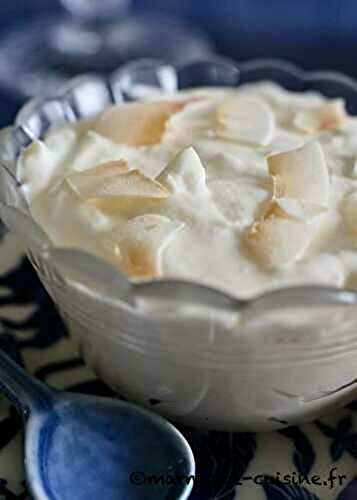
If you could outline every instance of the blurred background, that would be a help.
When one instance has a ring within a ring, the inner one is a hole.
[[[0,32],[0,126],[9,123],[23,101],[32,94],[42,93],[59,85],[63,79],[84,71],[96,71],[109,72],[121,63],[139,56],[159,57],[177,62],[215,52],[240,60],[261,57],[275,57],[287,59],[307,69],[318,68],[339,70],[356,77],[355,50],[357,42],[357,0],[301,0],[294,2],[287,0],[62,0],[1,0]]]

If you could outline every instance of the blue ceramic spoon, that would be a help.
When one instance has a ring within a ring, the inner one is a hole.
[[[77,395],[53,390],[31,377],[0,350],[0,388],[14,404],[23,417],[25,424],[25,466],[28,485],[35,500],[166,500],[187,499],[192,488],[195,465],[191,449],[181,434],[169,423],[162,418],[142,408],[118,400]]]

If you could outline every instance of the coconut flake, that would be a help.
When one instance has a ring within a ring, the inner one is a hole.
[[[304,222],[308,222],[323,212],[321,206],[303,201],[290,198],[275,198],[272,202],[269,209],[269,213],[279,217],[289,218]]]
[[[345,107],[345,103],[343,99],[333,99],[316,108],[301,111],[295,115],[294,122],[295,127],[307,133],[313,133],[326,130],[335,130],[340,128],[345,123],[348,116]]]
[[[121,270],[130,276],[140,278],[149,278],[161,275],[162,256],[164,251],[184,224],[180,222],[172,220],[164,216],[153,214],[145,214],[129,220],[111,231],[106,240],[104,239],[106,248],[111,250],[115,254],[119,256]]]
[[[264,216],[253,224],[246,235],[246,241],[250,250],[262,263],[265,267],[272,268],[281,267],[299,260],[304,254],[311,241],[315,225],[309,223],[311,219],[319,215],[328,208],[329,186],[329,176],[322,149],[318,142],[309,142],[300,148],[268,157],[268,168],[273,180],[273,193],[270,205]]]
[[[258,99],[236,96],[225,99],[218,107],[217,112],[217,135],[222,138],[234,141],[265,146],[269,144],[272,140],[275,128],[275,122],[273,113],[268,105]]]
[[[282,198],[296,199],[304,202],[306,209],[310,204],[312,212],[317,211],[318,207],[322,210],[327,209],[329,197],[329,175],[322,149],[319,143],[315,141],[306,144],[300,148],[268,157],[268,166],[270,174],[273,176],[274,190],[273,197],[277,199]]]
[[[245,240],[249,249],[256,258],[267,268],[279,268],[293,263],[302,257],[310,242],[310,236],[308,228],[306,224],[294,220],[271,216],[254,223],[247,234]]]
[[[169,189],[176,193],[185,193],[183,192],[198,193],[207,192],[206,179],[206,172],[198,154],[193,147],[188,147],[183,150],[174,157],[174,158],[167,166],[158,178],[158,181],[169,187]]]
[[[121,198],[167,198],[168,192],[165,187],[158,182],[147,177],[137,169],[130,170],[126,161],[116,161],[103,164],[82,172],[73,174],[67,177],[66,180],[70,187],[82,198],[86,200],[97,200]]]
[[[140,102],[122,103],[112,107],[105,111],[93,124],[93,129],[98,133],[118,143],[125,144],[130,146],[151,145],[160,144],[166,129],[166,125],[170,117],[184,108],[192,99],[187,100],[167,101],[161,100]]]

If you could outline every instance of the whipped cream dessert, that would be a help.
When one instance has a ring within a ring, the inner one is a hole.
[[[292,93],[268,81],[231,88],[201,88],[114,106],[92,119],[55,128],[41,141],[36,141],[24,150],[18,161],[18,175],[33,216],[56,245],[79,248],[100,256],[134,279],[173,277],[196,281],[228,291],[239,297],[248,297],[272,288],[297,284],[319,284],[357,288],[357,118],[348,115],[343,99],[328,99],[315,92]]]

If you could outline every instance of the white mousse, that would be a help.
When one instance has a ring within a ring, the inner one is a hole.
[[[103,257],[135,279],[160,276],[185,278],[209,284],[244,298],[271,288],[295,284],[324,284],[343,286],[353,283],[357,270],[357,119],[347,115],[342,99],[328,100],[316,93],[291,93],[272,83],[264,82],[235,89],[197,89],[157,100],[118,105],[109,109],[93,120],[56,129],[24,150],[18,162],[18,174],[33,215],[55,244],[83,249]]]

